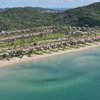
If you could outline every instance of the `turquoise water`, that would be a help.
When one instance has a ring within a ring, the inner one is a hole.
[[[96,49],[83,50],[85,51],[71,53],[71,54],[58,55],[54,57],[51,57],[43,59],[40,61],[34,61],[29,63],[18,65],[9,66],[9,67],[0,68],[0,100],[100,100],[100,48],[94,48]]]

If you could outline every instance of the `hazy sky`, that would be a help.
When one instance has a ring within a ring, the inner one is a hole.
[[[81,6],[90,4],[96,2],[100,2],[100,0],[0,0],[0,8],[11,7],[23,7],[28,6],[37,7],[52,8],[68,8]]]

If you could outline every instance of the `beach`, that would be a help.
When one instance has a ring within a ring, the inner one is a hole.
[[[10,61],[5,60],[1,60],[0,63],[0,67],[3,67],[11,65],[18,64],[26,63],[32,61],[34,61],[41,60],[47,57],[50,57],[58,55],[62,55],[63,54],[75,52],[84,51],[84,50],[93,48],[98,47],[100,46],[100,43],[94,43],[96,44],[92,44],[88,46],[77,48],[73,48],[63,51],[54,52],[50,54],[36,55],[30,56],[32,57],[23,56],[23,58],[14,58],[10,59]]]

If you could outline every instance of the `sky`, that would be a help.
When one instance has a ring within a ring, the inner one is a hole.
[[[11,7],[9,8],[16,7],[23,7],[27,6],[36,7],[51,8],[73,8],[86,5],[96,2],[100,2],[100,0],[0,0],[0,8],[4,8]]]

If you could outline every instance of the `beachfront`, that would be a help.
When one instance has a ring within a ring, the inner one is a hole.
[[[18,64],[27,63],[28,62],[29,64],[30,60],[32,63],[32,61],[43,60],[43,58],[50,57],[52,57],[58,55],[69,53],[82,51],[83,53],[84,51],[84,50],[88,49],[92,49],[100,46],[100,43],[94,43],[96,44],[90,43],[92,44],[84,47],[76,48],[72,48],[68,50],[62,51],[54,52],[50,54],[37,55],[33,55],[30,57],[25,56],[22,58],[13,58],[9,61],[5,60],[0,60],[0,67],[8,66],[11,65]]]
[[[68,53],[76,51],[81,51],[85,49],[99,46],[100,38],[100,29],[98,28],[81,27],[63,26],[63,29],[60,25],[60,27],[53,26],[50,26],[46,27],[40,27],[29,29],[23,30],[9,31],[11,32],[5,31],[1,32],[0,37],[0,67],[5,66],[7,66],[13,64],[18,64],[35,60],[42,59],[45,57],[49,57],[54,56],[59,54]]]

